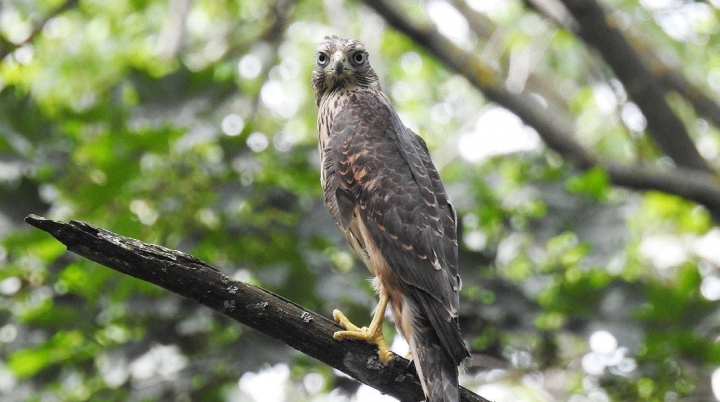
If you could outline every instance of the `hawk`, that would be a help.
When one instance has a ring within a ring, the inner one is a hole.
[[[459,400],[458,367],[469,355],[461,336],[457,318],[461,282],[458,272],[456,216],[424,141],[402,123],[397,113],[381,89],[377,75],[369,64],[368,53],[360,41],[332,36],[324,39],[317,47],[312,82],[318,110],[317,122],[321,163],[321,181],[327,208],[348,242],[374,276],[373,284],[379,295],[379,304],[369,326],[360,328],[354,325],[337,309],[332,316],[347,330],[334,333],[334,339],[358,339],[377,344],[380,361],[387,364],[393,355],[383,337],[382,324],[386,307],[390,304],[396,327],[409,343],[410,353],[428,402],[455,402]]]

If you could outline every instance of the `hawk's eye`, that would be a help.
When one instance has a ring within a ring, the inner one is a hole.
[[[329,57],[326,53],[320,52],[319,51],[316,55],[316,61],[318,65],[323,66],[327,65],[329,61]]]
[[[365,52],[360,51],[353,54],[351,59],[353,63],[353,64],[358,65],[364,64],[366,57],[364,53]]]

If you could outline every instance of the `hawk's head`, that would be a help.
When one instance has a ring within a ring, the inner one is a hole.
[[[316,101],[319,105],[321,99],[328,94],[341,89],[351,89],[359,87],[367,87],[379,90],[379,81],[368,60],[368,54],[363,44],[356,40],[331,36],[326,38],[318,44],[315,56],[315,68],[312,74],[312,80]]]

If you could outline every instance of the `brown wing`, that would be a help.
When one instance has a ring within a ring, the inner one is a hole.
[[[421,163],[427,173],[432,190],[435,195],[438,206],[438,211],[442,225],[445,230],[443,240],[444,253],[446,265],[444,265],[455,280],[452,284],[458,290],[455,294],[456,298],[452,301],[455,314],[459,306],[459,291],[461,287],[461,280],[458,273],[457,217],[454,209],[448,198],[438,172],[433,163],[430,157],[429,151],[424,140],[408,128],[405,128],[406,136],[415,144],[414,154],[407,159],[412,160],[416,157]],[[412,163],[410,168],[415,170]]]
[[[457,248],[454,214],[423,141],[403,126],[397,115],[384,97],[371,92],[351,93],[349,103],[335,117],[329,144],[325,151],[324,168],[334,173],[325,186],[326,201],[330,202],[332,213],[341,227],[347,228],[356,209],[391,269],[407,284],[424,315],[428,318],[447,352],[458,363],[468,356],[456,322],[458,304],[459,280],[457,273]]]

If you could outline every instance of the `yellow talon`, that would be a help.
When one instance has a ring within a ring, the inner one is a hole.
[[[387,297],[381,296],[377,310],[369,327],[358,327],[350,322],[344,314],[338,310],[333,311],[333,319],[346,329],[345,331],[338,331],[333,334],[333,338],[337,340],[351,339],[362,340],[377,345],[379,359],[385,366],[392,358],[392,353],[385,340],[382,331],[382,323],[384,316],[385,309],[387,305],[388,301]]]
[[[335,309],[333,312],[333,319],[337,322],[349,331],[339,331],[334,334],[334,338],[339,339],[337,334],[344,332],[359,332],[363,330],[351,323],[349,319],[339,310]],[[367,329],[366,327],[363,328]]]

